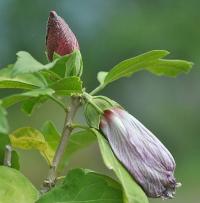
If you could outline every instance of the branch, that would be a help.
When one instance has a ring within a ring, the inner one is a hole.
[[[68,138],[71,133],[73,129],[71,126],[72,126],[72,122],[78,109],[80,105],[80,97],[71,97],[70,102],[68,109],[68,113],[67,111],[66,114],[64,126],[61,139],[54,156],[51,167],[48,174],[47,179],[44,180],[42,192],[47,192],[50,188],[54,186],[56,182],[56,173],[58,166],[66,147]]]
[[[6,145],[5,149],[4,160],[4,165],[10,167],[11,167],[12,152],[12,147],[10,145]]]

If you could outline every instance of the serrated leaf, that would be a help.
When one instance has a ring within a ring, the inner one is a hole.
[[[50,166],[55,152],[55,151],[51,149],[51,148],[46,141],[43,135],[39,130],[29,127],[23,127],[25,128],[20,128],[16,130],[10,134],[10,138],[12,146],[18,148],[26,150],[34,149],[38,150],[47,161]]]
[[[123,77],[127,77],[130,76],[136,72],[142,70],[147,70],[157,75],[174,76],[175,76],[181,73],[186,73],[191,69],[192,65],[192,63],[187,61],[181,60],[162,60],[163,57],[169,54],[169,52],[162,50],[152,50],[154,51],[147,52],[138,56],[123,61],[118,64],[111,69],[106,77],[105,76],[104,85],[105,85]]]
[[[0,133],[2,133],[7,134],[9,130],[9,128],[7,118],[7,114],[6,110],[2,107],[2,101],[0,101]]]
[[[40,73],[28,74],[23,74],[15,76],[12,75],[13,69],[13,65],[9,65],[9,66],[0,70],[0,88],[10,88],[27,89],[34,89],[40,87],[45,87],[47,84],[44,77]]]
[[[17,103],[25,100],[29,98],[35,97],[36,98],[40,96],[51,96],[53,95],[55,91],[53,89],[49,88],[44,88],[46,89],[36,89],[26,92],[18,94],[16,94],[6,97],[2,99],[2,106],[6,107],[4,108],[8,108],[8,107],[13,105]]]
[[[0,133],[0,165],[3,165],[4,161],[5,151],[6,145],[10,145],[10,140],[8,135],[6,134],[4,134]],[[20,167],[19,162],[19,158],[17,152],[14,150],[12,150],[11,161],[11,167],[17,169],[21,168]]]
[[[69,140],[63,156],[59,167],[59,170],[63,170],[66,165],[67,165],[70,158],[73,154],[79,150],[80,150],[90,145],[96,141],[96,137],[94,133],[90,130],[83,130],[72,134],[69,138]]]
[[[81,94],[82,92],[82,82],[79,77],[76,77],[72,76],[74,77],[69,77],[62,79],[51,85],[50,86],[51,88],[55,90],[58,95],[69,95],[76,94],[74,95]]]
[[[113,170],[113,171],[118,178],[122,185],[124,192],[124,202],[129,203],[148,203],[148,200],[145,194],[141,188],[134,180],[128,172],[117,159],[113,153],[107,141],[98,131],[94,130],[95,134],[96,133],[99,145],[100,150],[105,164],[109,169]]]
[[[100,84],[104,84],[104,81],[108,73],[109,72],[101,71],[97,74],[97,80],[98,80]]]
[[[115,181],[107,176],[103,175],[84,169],[75,169],[70,171],[66,177],[62,185],[55,188],[48,192],[39,199],[36,203],[56,203],[60,202],[65,203],[123,203],[122,197],[122,193],[120,185]]]
[[[39,197],[39,193],[29,180],[23,175],[18,171],[14,169],[8,167],[2,166],[0,166],[0,203],[35,203],[35,202]]]

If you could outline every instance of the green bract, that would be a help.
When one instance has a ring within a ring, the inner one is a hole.
[[[102,112],[109,108],[117,106],[121,106],[114,101],[106,97],[102,96],[94,96],[96,97],[91,97],[91,98],[85,105],[84,109],[85,117],[89,126],[94,128],[99,129],[99,126],[102,113],[98,111],[97,106]]]

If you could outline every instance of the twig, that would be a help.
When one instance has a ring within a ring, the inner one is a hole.
[[[89,93],[91,94],[89,95],[94,95],[100,91],[106,86],[102,84],[101,84]]]
[[[50,169],[46,180],[44,181],[43,186],[42,192],[47,192],[50,188],[54,186],[56,181],[56,171],[58,167],[58,165],[65,150],[67,143],[68,138],[71,133],[73,129],[71,126],[76,113],[80,105],[80,97],[71,97],[70,102],[68,109],[68,112],[66,112],[66,116],[63,130],[61,140],[58,146],[53,159],[52,164]]]
[[[10,167],[11,167],[12,152],[12,147],[10,145],[6,145],[5,149],[4,160],[4,165]]]

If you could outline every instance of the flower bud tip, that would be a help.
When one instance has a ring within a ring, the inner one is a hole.
[[[52,18],[56,17],[57,15],[56,11],[50,11],[50,15],[48,15]]]

